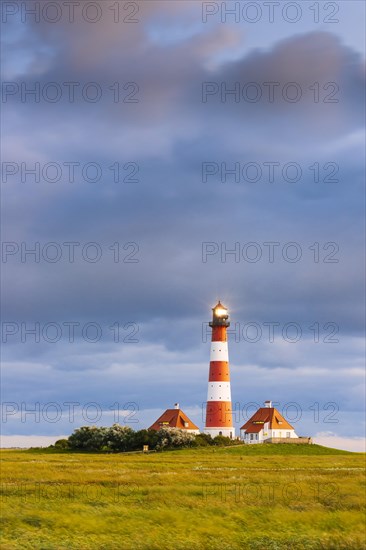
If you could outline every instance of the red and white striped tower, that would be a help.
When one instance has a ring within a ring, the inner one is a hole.
[[[233,425],[232,412],[230,378],[227,337],[227,329],[230,325],[228,318],[228,310],[219,302],[213,309],[213,319],[209,324],[212,329],[209,376],[205,426],[204,432],[214,437],[221,435],[233,438],[235,437],[235,429]]]

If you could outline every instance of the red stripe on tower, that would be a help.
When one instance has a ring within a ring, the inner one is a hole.
[[[212,332],[209,375],[205,425],[204,432],[214,437],[221,435],[233,438],[235,437],[235,430],[233,424],[232,414],[231,393],[227,338],[227,329],[230,325],[228,318],[228,310],[219,302],[213,309],[213,320],[209,324],[212,328]]]

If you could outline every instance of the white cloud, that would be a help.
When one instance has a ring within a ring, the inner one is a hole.
[[[366,437],[342,437],[332,432],[318,432],[313,438],[314,443],[328,447],[350,451],[355,452],[366,452]]]

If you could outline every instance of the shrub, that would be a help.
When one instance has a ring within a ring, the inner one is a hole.
[[[154,449],[158,441],[158,432],[151,430],[145,429],[133,432],[130,442],[131,450],[142,450],[144,445],[148,445],[150,449]]]
[[[213,445],[220,446],[227,446],[235,444],[233,440],[228,437],[219,435],[213,439]]]
[[[58,449],[69,449],[70,446],[69,443],[68,439],[61,439],[56,441],[54,447]]]
[[[209,446],[213,444],[213,440],[210,434],[209,434],[202,433],[195,436],[195,445],[199,447],[204,447]]]
[[[116,424],[110,427],[84,426],[75,430],[68,440],[59,440],[58,448],[69,448],[74,450],[124,452],[138,450],[142,450],[143,445],[149,445],[150,449],[154,449],[159,440],[158,432],[147,430],[134,431],[129,427]]]
[[[126,426],[122,426],[118,424],[114,424],[111,428],[100,428],[105,431],[104,433],[105,437],[103,441],[105,446],[112,451],[119,451],[121,452],[131,450],[133,441],[133,435],[134,433],[132,429]]]
[[[164,427],[157,431],[143,429],[145,430],[134,431],[129,427],[116,424],[110,427],[84,426],[75,430],[68,440],[64,439],[56,442],[55,447],[59,449],[68,449],[89,451],[120,452],[142,450],[144,445],[148,445],[151,450],[154,449],[159,450],[191,447],[224,446],[234,445],[241,442],[222,436],[218,436],[212,439],[211,435],[202,433],[197,435],[177,428]]]
[[[96,451],[100,450],[105,444],[106,438],[106,431],[109,428],[105,428],[93,426],[91,427],[87,426],[83,426],[83,427],[76,429],[71,435],[68,440],[71,449],[81,450]]]
[[[191,447],[195,446],[195,435],[191,433],[187,433],[186,431],[175,428],[161,428],[157,433],[158,438],[157,440],[156,449],[161,450],[165,448],[174,448]]]

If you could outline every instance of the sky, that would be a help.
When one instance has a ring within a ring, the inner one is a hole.
[[[82,425],[122,423],[138,430],[150,426],[163,411],[177,403],[203,429],[209,360],[211,309],[220,298],[230,311],[229,351],[234,415],[237,429],[269,398],[301,434],[322,444],[357,451],[365,449],[364,290],[365,264],[364,246],[364,84],[364,2],[236,2],[162,1],[115,2],[105,1],[72,3],[2,2],[2,112],[2,446],[25,446],[51,443]]]

